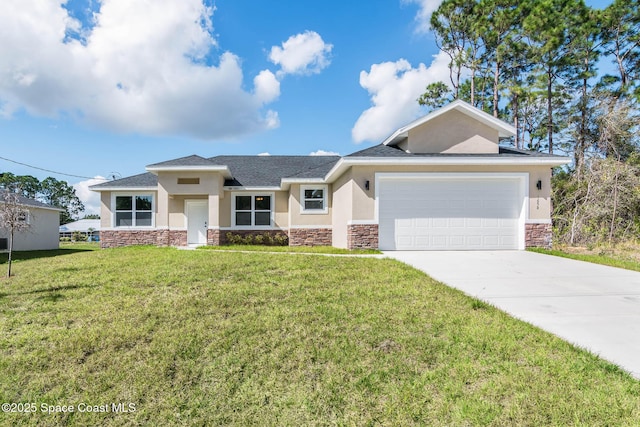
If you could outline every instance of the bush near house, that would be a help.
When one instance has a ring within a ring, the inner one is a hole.
[[[244,234],[228,232],[225,236],[227,244],[236,245],[255,245],[278,246],[286,246],[289,244],[288,235],[281,233],[272,234],[267,232],[260,234],[250,233]]]

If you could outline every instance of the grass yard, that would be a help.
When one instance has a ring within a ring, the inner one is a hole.
[[[136,247],[98,251],[71,249],[20,257],[14,265],[15,278],[0,280],[0,401],[35,404],[36,413],[0,413],[0,425],[243,425],[276,426],[331,425],[447,426],[640,425],[640,383],[613,365],[432,280],[421,273],[393,260],[214,251],[181,251],[170,248]],[[47,414],[48,405],[73,405],[75,412]],[[109,412],[78,412],[87,408]]]
[[[376,249],[355,249],[351,250],[347,249],[337,248],[329,246],[275,246],[253,245],[222,245],[220,246],[201,246],[197,248],[200,250],[237,251],[266,252],[310,253],[321,254],[354,255],[359,255],[364,254],[368,255],[373,254],[381,254],[382,252]]]
[[[636,244],[625,244],[616,246],[603,246],[591,248],[568,246],[564,246],[560,245],[551,250],[539,248],[531,248],[530,250],[535,252],[578,260],[615,267],[636,271],[640,271],[640,247]]]

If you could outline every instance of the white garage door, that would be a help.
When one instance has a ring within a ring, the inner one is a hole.
[[[445,175],[431,174],[400,175],[380,174],[378,181],[379,245],[382,250],[478,250],[519,249],[523,247],[520,220],[524,200],[522,176],[492,174],[449,174]]]

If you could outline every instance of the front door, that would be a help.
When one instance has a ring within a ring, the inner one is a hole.
[[[208,205],[206,201],[186,201],[187,223],[187,243],[190,245],[204,245],[207,243],[208,213]]]

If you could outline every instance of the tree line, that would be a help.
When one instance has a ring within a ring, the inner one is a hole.
[[[431,25],[438,47],[449,56],[450,83],[439,82],[428,85],[417,102],[430,108],[438,108],[453,99],[462,99],[483,110],[514,125],[517,133],[511,142],[516,148],[570,155],[573,159],[571,167],[554,174],[553,214],[558,238],[568,243],[592,243],[637,237],[640,230],[640,146],[639,142],[640,100],[640,0],[616,0],[604,9],[593,9],[580,0],[445,0],[431,16]]]
[[[74,188],[65,181],[61,181],[51,177],[46,178],[41,181],[34,177],[29,175],[15,175],[9,172],[0,173],[0,188],[10,192],[54,206],[63,210],[60,216],[60,225],[65,224],[73,221],[85,208],[83,204],[76,194]]]

